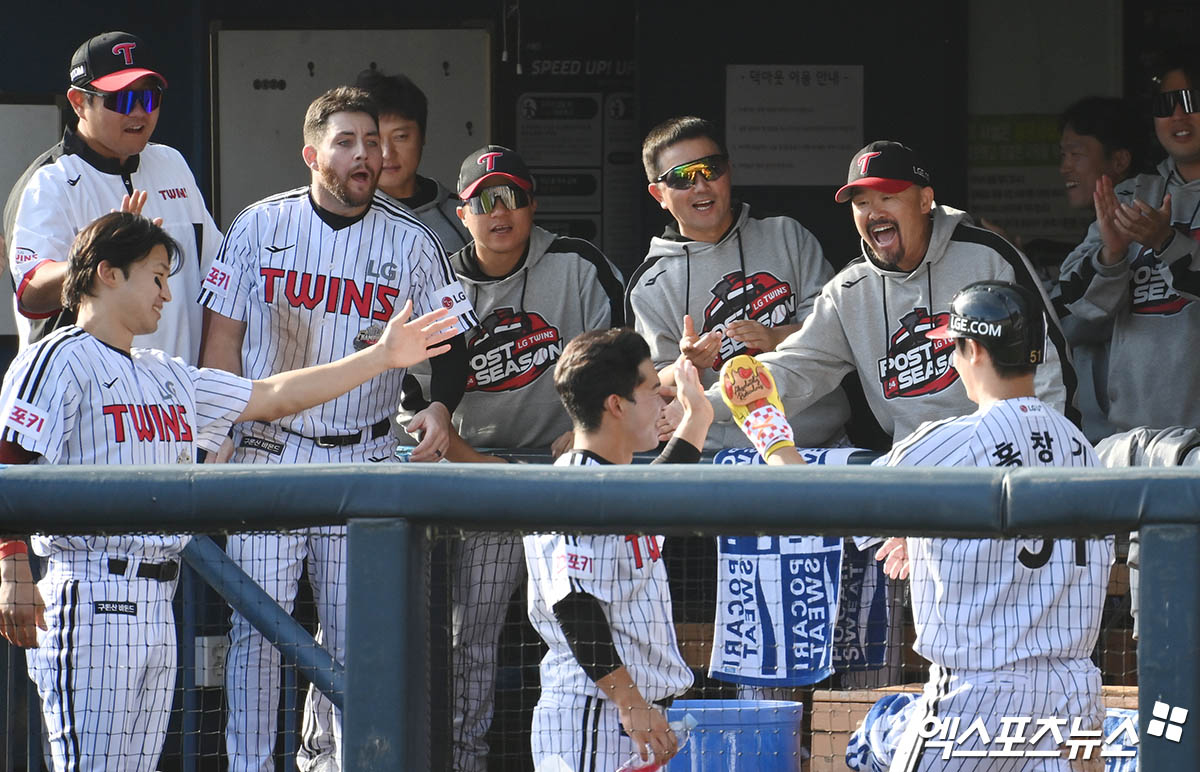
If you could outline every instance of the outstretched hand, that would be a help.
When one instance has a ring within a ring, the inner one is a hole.
[[[448,316],[447,309],[438,309],[409,321],[412,314],[412,301],[408,300],[401,310],[393,316],[373,349],[383,352],[390,368],[406,368],[448,351],[450,346],[444,343],[458,334],[457,316]]]

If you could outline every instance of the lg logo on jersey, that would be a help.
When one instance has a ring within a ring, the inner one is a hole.
[[[382,278],[390,281],[395,279],[398,274],[398,268],[396,264],[391,262],[381,263],[377,270],[374,259],[368,259],[366,267],[366,276],[373,278]]]

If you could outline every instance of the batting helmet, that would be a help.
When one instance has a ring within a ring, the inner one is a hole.
[[[1010,282],[989,280],[972,283],[955,294],[952,300],[949,321],[928,332],[926,337],[938,339],[970,338],[977,341],[987,349],[995,363],[1010,366],[1035,365],[1044,362],[1045,321],[1041,306],[1031,291]]]

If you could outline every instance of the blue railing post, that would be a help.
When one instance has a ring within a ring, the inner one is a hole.
[[[1200,639],[1200,524],[1180,525],[1146,525],[1141,528],[1140,628],[1138,650],[1139,692],[1139,768],[1143,770],[1171,770],[1194,769],[1200,750],[1200,667],[1197,644]],[[1152,711],[1157,702],[1170,707],[1161,719],[1156,719]],[[1172,709],[1187,709],[1186,717]]]
[[[423,664],[427,599],[424,592],[423,530],[403,519],[349,519],[348,524],[346,697],[343,716],[344,768],[347,772],[378,772],[428,768],[428,674]]]

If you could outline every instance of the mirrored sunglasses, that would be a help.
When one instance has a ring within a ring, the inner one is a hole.
[[[104,108],[123,115],[131,114],[139,102],[147,113],[152,112],[160,107],[164,94],[164,90],[160,85],[151,88],[141,89],[125,89],[113,92],[103,92],[80,88],[78,90],[91,95],[101,97]]]
[[[489,214],[495,209],[497,201],[502,202],[508,210],[515,210],[529,206],[531,202],[528,192],[516,185],[505,185],[481,188],[475,195],[469,198],[466,202],[473,214]]]
[[[654,181],[665,184],[669,188],[679,190],[685,190],[695,186],[698,174],[710,182],[720,178],[728,171],[729,167],[727,156],[718,154],[706,157],[673,167],[657,177]]]
[[[1190,114],[1200,112],[1200,89],[1181,89],[1163,92],[1153,96],[1152,109],[1155,117],[1163,118],[1170,117],[1174,113],[1176,106],[1182,106],[1184,112]]]

